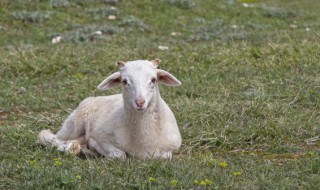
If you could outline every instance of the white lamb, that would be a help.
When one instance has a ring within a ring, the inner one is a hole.
[[[78,107],[68,117],[57,134],[52,134],[50,130],[44,130],[39,133],[38,138],[38,142],[43,145],[54,146],[60,151],[73,154],[79,154],[81,150],[86,150],[87,147],[90,152],[96,152],[108,158],[125,158],[128,156],[136,157],[141,159],[154,158],[171,158],[173,152],[178,150],[181,145],[181,137],[174,114],[172,112],[160,95],[157,83],[162,83],[169,86],[177,86],[181,85],[180,81],[176,79],[173,75],[163,70],[157,69],[159,61],[158,59],[151,61],[141,60],[126,62],[117,62],[121,70],[114,73],[105,79],[97,88],[101,90],[107,90],[116,86],[122,84],[122,94],[108,96],[90,97],[82,101]]]

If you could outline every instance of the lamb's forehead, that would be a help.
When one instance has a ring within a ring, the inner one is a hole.
[[[121,75],[134,75],[140,73],[147,74],[151,75],[156,73],[156,68],[157,68],[152,62],[145,60],[138,60],[134,61],[129,61],[125,63],[125,66],[120,69],[121,73]]]

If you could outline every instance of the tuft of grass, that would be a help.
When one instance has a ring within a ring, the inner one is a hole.
[[[116,34],[122,33],[124,29],[115,26],[109,25],[87,25],[89,26],[81,27],[75,27],[74,30],[65,33],[61,35],[62,39],[62,41],[66,42],[79,43],[101,40],[106,42],[111,40],[107,37]]]
[[[242,26],[234,25],[227,25],[221,20],[216,20],[209,22],[210,23],[205,22],[206,24],[194,30],[193,34],[189,36],[188,40],[193,41],[199,41],[216,40],[220,40],[224,42],[231,41],[240,40],[245,40],[248,38],[248,34],[242,28]]]
[[[130,15],[130,16],[123,18],[119,24],[119,26],[124,27],[126,27],[130,29],[131,28],[136,28],[137,30],[143,32],[152,30],[151,29],[149,25],[148,25],[142,20],[134,16]]]
[[[50,2],[52,7],[56,8],[59,7],[69,7],[70,5],[69,1],[67,0],[51,0]]]
[[[265,9],[264,7],[264,11],[263,15],[266,17],[273,18],[279,18],[283,19],[287,18],[291,18],[291,19],[299,16],[303,16],[297,12],[290,11],[281,9],[281,8],[270,7],[266,7]]]
[[[100,8],[92,8],[87,10],[87,11],[94,19],[98,19],[105,18],[105,19],[110,15],[117,15],[119,14],[119,10],[115,7],[102,7]]]
[[[103,2],[105,4],[111,5],[115,5],[120,2],[117,0],[101,0],[101,2]]]
[[[51,14],[51,12],[45,11],[47,12],[33,11],[28,11],[24,10],[22,11],[17,11],[12,13],[12,14],[16,20],[17,19],[20,20],[24,22],[38,23],[42,23],[49,19]]]
[[[168,3],[170,5],[176,6],[184,9],[191,9],[195,6],[195,2],[192,0],[161,0],[161,2]]]

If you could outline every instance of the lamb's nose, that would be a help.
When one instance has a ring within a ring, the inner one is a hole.
[[[140,97],[135,100],[136,105],[140,108],[142,108],[145,102],[146,101],[142,98]]]

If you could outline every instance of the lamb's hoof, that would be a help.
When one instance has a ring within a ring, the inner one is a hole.
[[[126,159],[126,153],[122,151],[118,150],[113,150],[115,151],[110,152],[107,157],[109,159]]]
[[[67,149],[66,150],[68,151],[65,151],[69,154],[74,155],[78,155],[80,153],[81,147],[81,146],[77,140],[71,140],[73,141],[69,141],[67,145]]]

